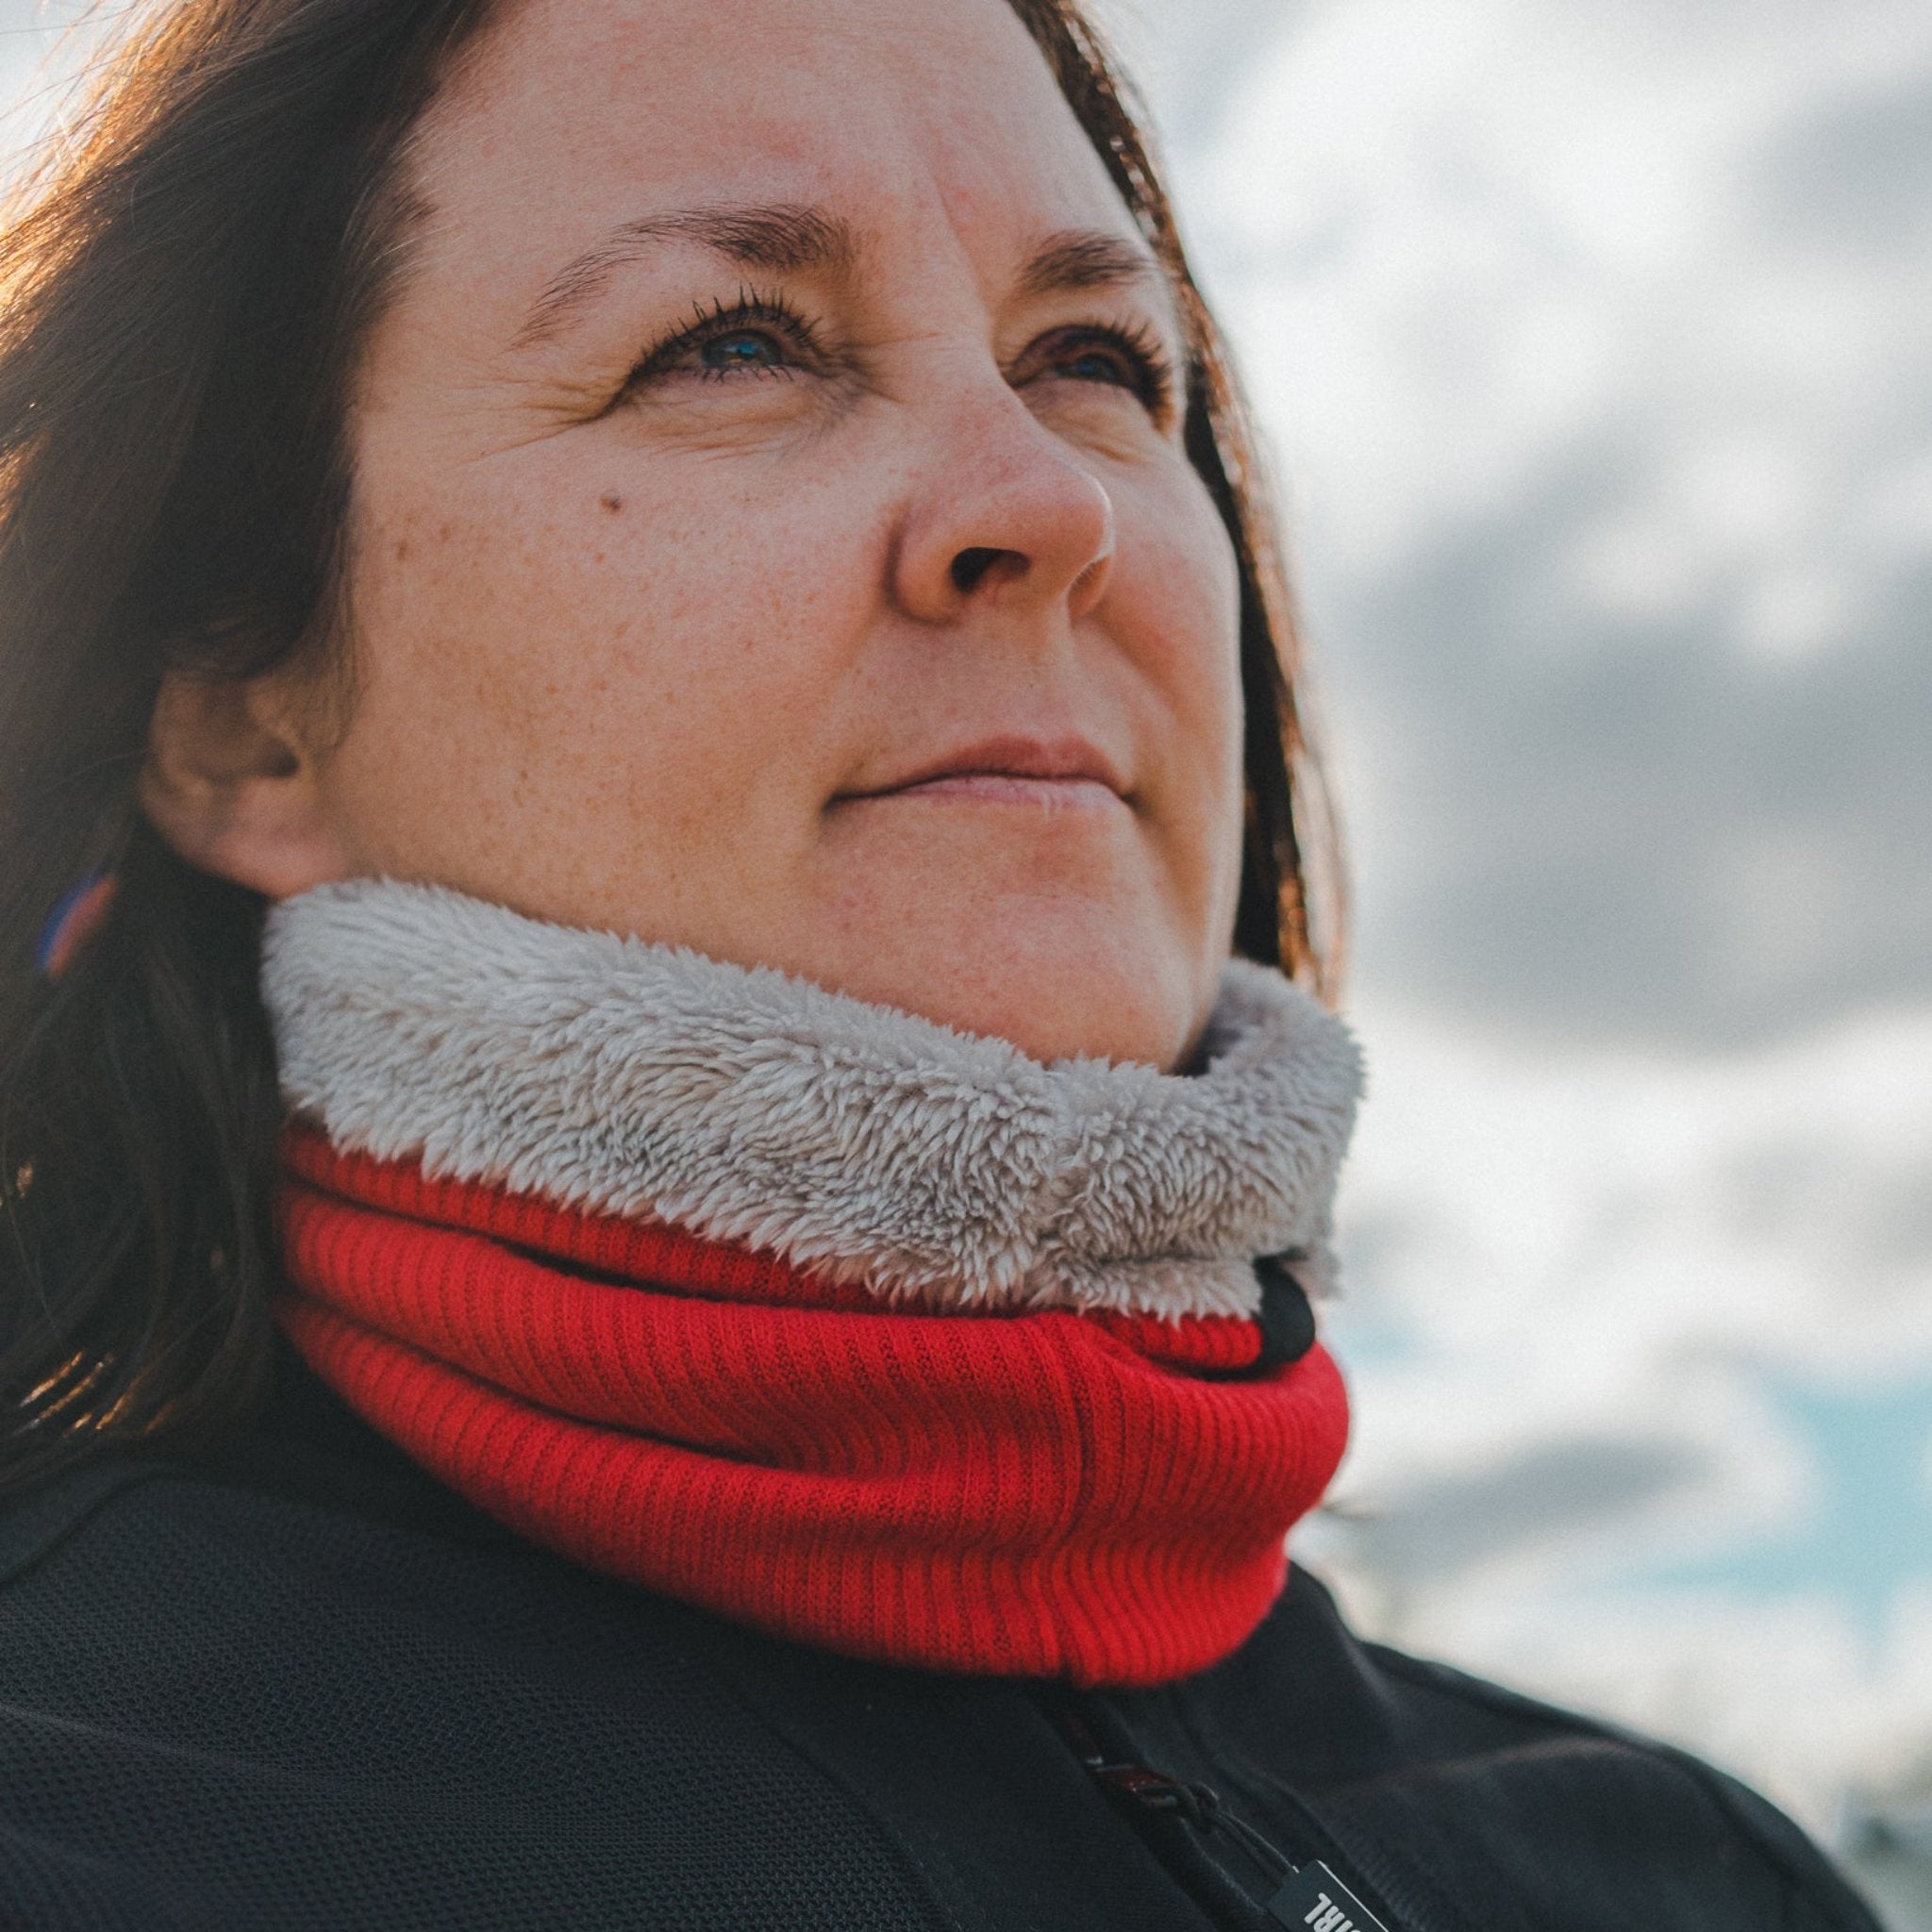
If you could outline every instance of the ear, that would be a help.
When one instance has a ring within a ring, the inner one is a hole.
[[[181,858],[200,869],[278,900],[351,874],[349,855],[329,821],[315,758],[300,726],[286,681],[272,676],[223,682],[171,672],[163,681],[151,724],[149,748],[137,791],[142,808],[166,843]]]

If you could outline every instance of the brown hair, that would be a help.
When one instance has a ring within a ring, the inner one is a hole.
[[[408,135],[448,63],[494,14],[500,0],[156,0],[104,66],[76,134],[51,154],[0,243],[0,839],[8,857],[0,892],[0,1488],[22,1486],[110,1441],[206,1441],[243,1418],[266,1383],[275,1272],[272,1207],[279,1113],[273,1048],[256,988],[261,903],[173,858],[141,819],[132,799],[163,674],[253,676],[329,636],[351,470],[342,429],[353,358],[407,251],[408,204],[400,187]],[[1330,991],[1337,917],[1313,918],[1306,859],[1311,838],[1335,881],[1326,815],[1295,708],[1295,637],[1242,411],[1217,332],[1188,271],[1170,207],[1123,86],[1074,0],[1010,0],[1183,297],[1191,331],[1186,446],[1230,534],[1240,563],[1248,800],[1237,949]],[[76,881],[105,869],[120,879],[111,917],[57,984],[39,966],[44,923]]]

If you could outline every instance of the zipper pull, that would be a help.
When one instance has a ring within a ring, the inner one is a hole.
[[[1242,1844],[1263,1868],[1274,1872],[1281,1883],[1263,1907],[1277,1923],[1307,1932],[1392,1932],[1385,1922],[1365,1907],[1326,1863],[1316,1859],[1298,1866],[1263,1835],[1226,1808],[1218,1792],[1203,1783],[1188,1784],[1137,1762],[1110,1761],[1077,1713],[1064,1709],[1059,1713],[1062,1729],[1090,1774],[1102,1785],[1149,1809],[1175,1814],[1205,1834],[1220,1831]]]
[[[1369,1911],[1325,1863],[1316,1860],[1303,1865],[1265,1905],[1268,1912],[1285,1925],[1308,1928],[1308,1932],[1390,1932],[1384,1922]]]

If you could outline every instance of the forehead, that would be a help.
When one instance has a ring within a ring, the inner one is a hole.
[[[575,241],[588,224],[633,218],[655,206],[779,201],[830,205],[870,239],[941,227],[987,239],[1083,225],[1134,236],[1135,225],[1028,34],[1005,0],[516,0],[451,77],[419,131],[415,168],[445,231],[480,222],[534,257]]]

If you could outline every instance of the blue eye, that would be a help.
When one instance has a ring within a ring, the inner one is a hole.
[[[741,381],[749,376],[807,375],[823,366],[814,326],[781,301],[745,291],[735,303],[701,305],[690,320],[668,334],[634,365],[620,394],[631,397],[676,377],[721,383]]]
[[[1106,383],[1130,388],[1137,386],[1116,356],[1098,352],[1090,352],[1074,358],[1062,365],[1064,372],[1079,380]]]
[[[1035,374],[1063,381],[1122,391],[1139,400],[1156,419],[1166,420],[1171,410],[1174,381],[1171,361],[1152,329],[1143,325],[1130,327],[1081,325],[1054,332],[1034,346],[1025,364]]]
[[[700,362],[708,371],[774,368],[786,365],[784,347],[772,336],[762,331],[740,328],[713,337],[703,344],[700,351]]]

